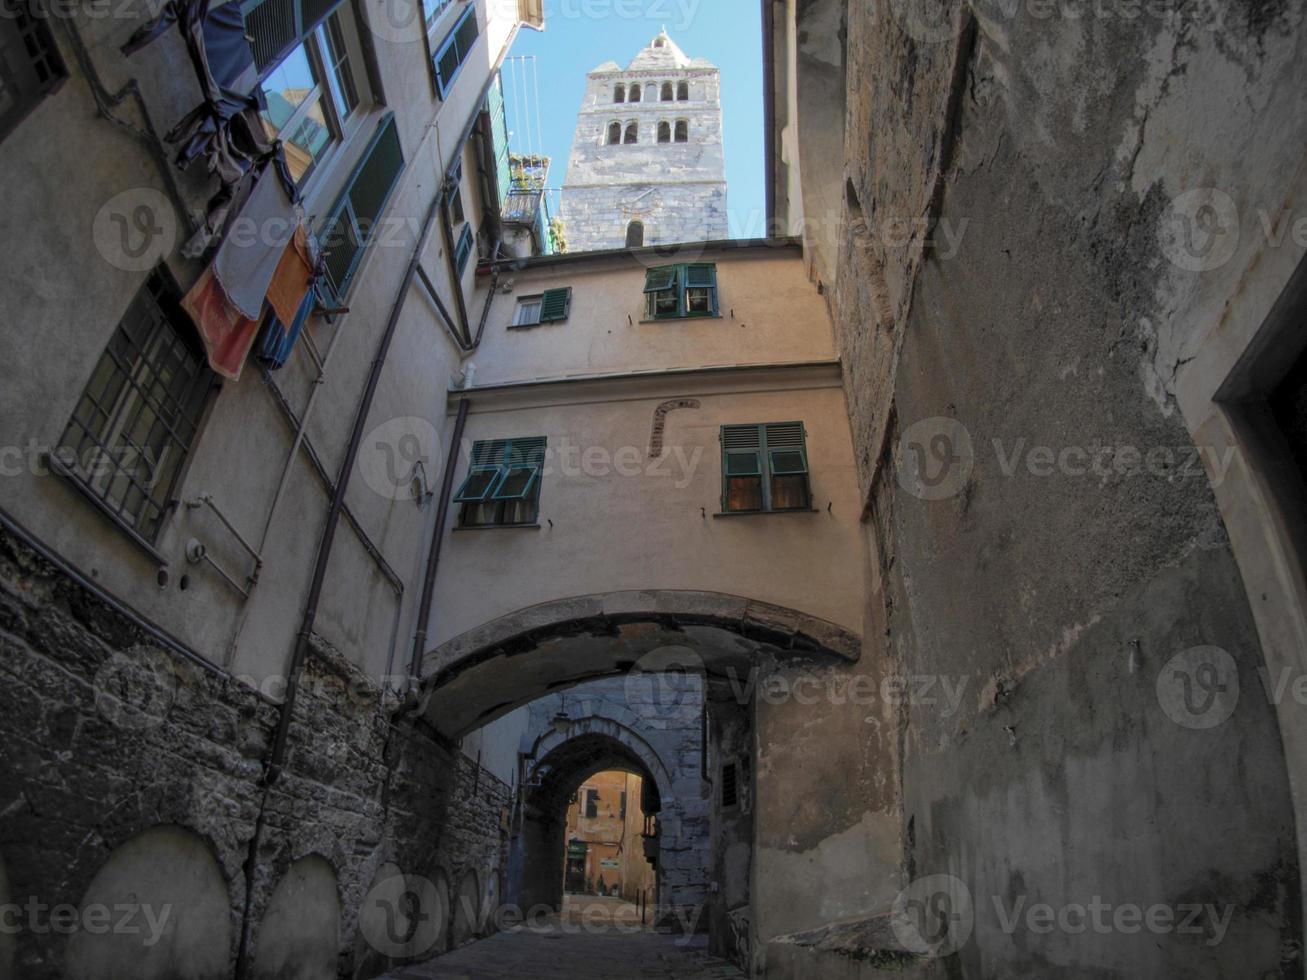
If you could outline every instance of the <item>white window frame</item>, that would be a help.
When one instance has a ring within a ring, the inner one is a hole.
[[[513,319],[511,326],[518,327],[539,325],[543,301],[543,293],[518,297]],[[529,314],[532,319],[526,319]],[[533,307],[533,312],[528,313]]]

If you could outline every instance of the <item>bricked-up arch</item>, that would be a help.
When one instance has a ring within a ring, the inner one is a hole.
[[[861,636],[840,626],[795,610],[724,593],[693,591],[650,590],[613,592],[559,599],[515,611],[444,642],[424,656],[418,708],[441,733],[456,738],[542,695],[595,678],[658,668],[654,662],[668,650],[677,667],[721,675],[733,670],[742,679],[753,668],[793,659],[858,660]]]

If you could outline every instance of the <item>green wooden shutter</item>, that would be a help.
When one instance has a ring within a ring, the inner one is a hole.
[[[465,224],[456,246],[455,257],[456,266],[459,276],[463,274],[473,249],[474,239],[470,224]]]
[[[322,227],[321,242],[326,254],[326,265],[337,299],[345,295],[403,168],[403,156],[394,115],[390,113],[380,123],[371,141]]]
[[[808,473],[804,427],[800,421],[791,423],[772,423],[765,426],[765,442],[767,450],[769,471],[775,475],[790,475]]]
[[[445,99],[479,35],[475,6],[473,3],[437,48],[433,56],[436,72],[436,78],[441,99]]]
[[[542,295],[539,317],[539,323],[565,321],[570,311],[571,287],[563,287],[544,291]]]
[[[763,446],[762,425],[729,425],[722,427],[720,436],[722,453],[722,512],[728,511],[729,481],[731,477],[763,477],[762,454]]]
[[[685,267],[684,283],[686,288],[705,288],[710,290],[710,307],[713,314],[718,313],[718,309],[715,268],[715,264],[694,264]]]
[[[471,453],[469,473],[453,500],[460,503],[476,503],[494,500],[517,500],[528,499],[538,493],[546,453],[547,441],[544,436],[507,440],[485,440],[475,442]]]
[[[652,268],[647,271],[644,293],[660,292],[676,287],[678,266]]]

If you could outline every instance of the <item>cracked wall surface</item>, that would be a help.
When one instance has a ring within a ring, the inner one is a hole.
[[[965,693],[952,713],[908,698],[898,710],[904,880],[949,873],[964,881],[975,902],[975,934],[949,959],[951,975],[1269,975],[1296,961],[1301,937],[1293,811],[1276,713],[1263,688],[1261,643],[1211,486],[1221,474],[1176,411],[1177,382],[1195,351],[1212,342],[1216,309],[1238,290],[1240,271],[1272,245],[1256,237],[1258,208],[1278,209],[1301,163],[1306,93],[1301,4],[1270,4],[1072,17],[994,1],[960,6],[927,1],[848,7],[845,226],[831,306],[844,363],[857,460],[883,581],[883,630],[867,629],[868,653],[896,674],[949,679]],[[1118,905],[1211,903],[1231,911],[1220,943],[1170,933],[1038,934],[1003,922],[1016,903],[1050,902],[1054,909],[1099,898]],[[1242,697],[1216,732],[1176,723],[1158,681],[1173,655],[1204,645],[1228,652]],[[1242,232],[1226,261],[1199,269],[1171,230],[1190,190],[1228,196]]]

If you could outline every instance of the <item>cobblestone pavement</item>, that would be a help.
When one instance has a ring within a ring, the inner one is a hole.
[[[380,980],[592,980],[615,980],[669,978],[673,980],[709,980],[744,976],[734,966],[708,955],[705,936],[686,937],[642,929],[629,918],[634,908],[618,901],[608,903],[587,898],[585,908],[568,907],[562,918],[552,917],[530,928],[496,934],[424,963],[396,970]]]

